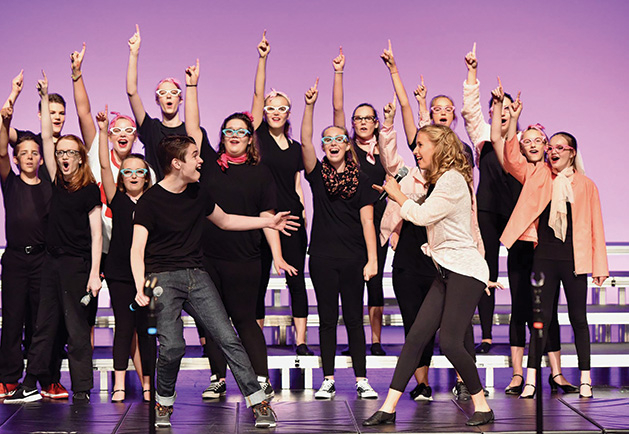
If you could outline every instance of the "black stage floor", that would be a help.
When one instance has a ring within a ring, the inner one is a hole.
[[[275,433],[393,433],[454,433],[477,432],[508,433],[535,433],[535,401],[506,396],[501,388],[490,390],[489,402],[496,415],[496,422],[480,428],[465,427],[464,423],[473,410],[470,402],[461,403],[453,400],[450,392],[454,372],[443,369],[433,369],[430,378],[434,391],[434,402],[415,403],[405,394],[397,408],[397,421],[395,425],[375,427],[362,427],[362,421],[378,409],[386,393],[392,370],[378,369],[369,371],[370,382],[382,397],[378,400],[360,400],[356,398],[352,373],[348,368],[336,372],[337,395],[330,401],[315,401],[312,390],[277,390],[273,405],[278,417],[278,427],[269,431]],[[23,405],[0,405],[0,433],[148,433],[148,404],[142,403],[138,383],[131,371],[127,387],[127,402],[118,404],[110,403],[107,394],[92,393],[92,403],[87,405],[73,405],[65,401],[44,401]],[[544,432],[563,433],[629,433],[629,391],[626,387],[628,373],[626,369],[611,368],[593,371],[595,399],[581,400],[577,395],[550,394],[547,384],[544,390]],[[215,434],[264,432],[254,428],[252,412],[246,408],[232,378],[228,378],[228,394],[223,400],[203,401],[200,396],[208,381],[208,371],[182,371],[179,376],[177,401],[172,419],[173,427],[169,429],[158,429],[157,433],[208,433]],[[503,368],[496,377],[496,384],[502,385],[508,383],[509,371]],[[565,374],[571,381],[578,382],[578,370],[566,369]],[[299,375],[296,370],[290,383],[299,387]],[[322,378],[319,372],[314,378],[317,387]],[[69,385],[69,380],[64,372],[63,384]],[[279,379],[271,377],[272,381],[279,385]],[[407,389],[414,386],[414,379]]]

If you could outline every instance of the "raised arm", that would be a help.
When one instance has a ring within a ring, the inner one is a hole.
[[[143,124],[146,114],[142,101],[137,91],[138,71],[138,60],[141,41],[139,26],[136,23],[136,31],[132,37],[128,41],[130,51],[129,56],[129,60],[127,74],[127,93],[131,108],[138,126],[139,127]]]
[[[104,113],[103,110],[97,114],[96,119],[99,129],[99,150],[98,155],[101,173],[101,180],[105,194],[107,199],[107,203],[111,203],[116,193],[116,182],[113,173],[111,169],[108,139],[108,128],[109,124],[108,115],[108,106],[106,105]]]
[[[523,109],[523,105],[520,99],[520,92],[517,98],[509,107],[511,118],[507,135],[507,139],[504,145],[504,166],[505,170],[517,179],[521,184],[526,181],[528,169],[533,164],[527,162],[526,158],[522,155],[517,135],[517,123]]]
[[[465,58],[465,62],[468,69],[468,73],[466,81],[467,85],[472,85],[476,84],[477,80],[477,70],[478,62],[476,56],[476,42],[474,42],[473,47],[471,52],[468,52]]]
[[[365,281],[368,281],[377,274],[378,270],[377,251],[377,241],[373,217],[373,205],[365,205],[360,210],[360,216],[364,239],[366,244],[368,260],[363,269],[363,276]]]
[[[265,36],[266,34],[266,30],[264,30],[261,40],[257,47],[259,56],[254,85],[254,92],[251,111],[253,116],[254,131],[258,128],[262,122],[264,109],[264,93],[266,78],[266,67],[267,57],[270,52],[270,45]]]
[[[45,72],[42,70],[43,79],[38,81],[37,87],[41,100],[41,108],[40,112],[41,116],[41,132],[43,147],[44,162],[52,180],[55,180],[57,169],[56,159],[54,154],[55,150],[53,135],[53,131],[48,98],[48,81]]]
[[[491,129],[491,141],[500,165],[504,168],[504,142],[501,131],[502,121],[502,116],[492,116]],[[492,109],[494,114],[502,113],[504,98],[504,90],[499,76],[498,79],[498,87],[492,91]]]
[[[302,156],[305,170],[308,175],[315,167],[318,160],[316,154],[312,140],[313,132],[313,123],[314,105],[318,96],[318,90],[317,88],[319,79],[317,77],[315,84],[305,94],[305,105],[301,129]]]
[[[3,106],[3,108],[14,107],[17,100],[23,88],[23,74],[24,70],[22,69],[18,75],[12,80],[12,89],[10,94]],[[15,143],[18,138],[16,130],[13,128],[9,128],[8,132],[9,134],[9,143]]]
[[[342,47],[339,47],[339,54],[333,61],[334,74],[333,91],[333,124],[336,126],[346,127],[346,122],[344,110],[343,72],[344,74],[345,57],[343,53]]]
[[[396,111],[395,98],[394,95],[393,101],[385,106],[383,110],[384,114],[384,123],[379,135],[378,143],[380,160],[385,170],[389,175],[394,176],[396,175],[400,167],[405,166],[405,164],[402,158],[397,151],[397,137],[396,133],[393,129],[393,123]]]
[[[468,71],[467,79],[464,83],[463,104],[461,111],[467,133],[474,147],[485,141],[490,140],[490,125],[486,123],[482,111],[482,107],[480,97],[479,83],[476,77],[478,62],[476,55],[476,43],[474,43],[473,49],[465,56],[465,61]]]
[[[203,134],[200,125],[200,117],[198,103],[198,84],[200,71],[199,60],[197,57],[196,65],[189,66],[186,70],[186,97],[184,102],[185,120],[186,133],[195,140],[198,148],[201,149]]]
[[[8,152],[9,138],[10,124],[13,112],[12,101],[9,101],[8,107],[5,107],[0,110],[0,115],[2,123],[0,125],[0,176],[3,181],[6,180],[11,170],[10,158]]]
[[[92,117],[90,103],[82,75],[82,64],[86,49],[86,45],[84,42],[80,52],[75,51],[70,55],[71,61],[74,101],[79,121],[79,124],[83,140],[88,150],[89,150],[93,142],[97,132]]]

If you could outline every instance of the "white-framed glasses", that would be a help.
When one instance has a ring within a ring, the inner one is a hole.
[[[112,127],[114,128],[110,128],[109,132],[115,135],[119,135],[123,132],[130,135],[136,132],[136,127],[127,127],[123,128],[119,127]]]
[[[437,105],[436,106],[432,106],[430,110],[434,113],[442,113],[440,112],[450,113],[454,112],[455,108],[454,106],[450,105],[445,106]]]
[[[276,113],[277,112],[282,114],[286,113],[290,110],[290,106],[283,105],[281,106],[266,106],[264,107],[264,111],[268,114]]]
[[[164,97],[168,95],[169,94],[174,97],[180,96],[182,90],[178,89],[169,89],[171,90],[165,89],[157,89],[156,94],[160,97]]]

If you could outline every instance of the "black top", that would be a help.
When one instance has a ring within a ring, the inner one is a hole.
[[[36,134],[30,131],[26,130],[16,130],[18,141],[24,136],[33,136],[34,140],[38,143],[43,161],[43,143],[41,133]],[[50,182],[52,181],[49,173],[45,164],[42,164],[39,169],[38,174],[39,178],[46,181]],[[14,144],[10,144],[13,149]]]
[[[74,192],[70,192],[65,187],[53,183],[52,198],[49,219],[48,232],[46,238],[46,243],[49,249],[61,249],[63,253],[73,256],[79,256],[91,261],[91,231],[88,214],[96,207],[101,207],[100,192],[98,185],[94,183],[88,185]]]
[[[309,249],[309,255],[331,258],[353,259],[367,261],[367,254],[360,217],[360,208],[372,204],[378,199],[378,193],[371,188],[371,183],[364,173],[360,172],[359,184],[355,194],[351,198],[346,200],[338,196],[329,197],[323,181],[321,170],[321,162],[317,161],[315,168],[306,177],[312,189],[313,205],[314,209]]]
[[[303,210],[303,206],[295,188],[295,174],[304,169],[301,148],[301,144],[288,138],[289,148],[282,150],[270,133],[268,123],[264,120],[256,131],[257,138],[261,156],[261,163],[268,167],[274,179],[277,190],[277,211],[290,211],[292,215],[301,216]]]
[[[118,280],[133,281],[133,278],[130,263],[130,251],[132,242],[133,230],[133,221],[136,204],[127,194],[117,190],[112,200],[108,205],[113,214],[112,223],[112,235],[109,249],[109,253],[106,258],[104,270],[106,278]]]
[[[171,193],[158,184],[147,190],[137,203],[134,220],[134,224],[141,225],[147,229],[149,233],[145,251],[145,272],[152,273],[174,271],[190,268],[203,268],[202,262],[201,245],[202,226],[206,216],[210,215],[214,210],[215,204],[208,192],[201,188],[199,183],[190,183],[182,193]]]
[[[157,182],[161,181],[164,177],[164,175],[157,156],[157,147],[163,138],[170,136],[177,135],[187,136],[185,125],[183,122],[178,127],[167,127],[160,121],[151,117],[145,113],[145,117],[143,123],[137,130],[139,137],[145,148],[145,157],[147,161],[153,168],[155,172]]]
[[[20,248],[45,244],[48,220],[52,196],[52,186],[50,182],[41,180],[38,184],[34,185],[27,184],[10,169],[6,180],[2,181],[6,222],[6,238],[8,247]]]
[[[204,138],[203,145],[204,162],[202,170],[201,183],[204,189],[212,192],[212,197],[225,213],[257,217],[264,211],[277,209],[277,194],[273,178],[268,168],[264,165],[230,164],[228,169],[224,173],[217,163],[218,155]],[[226,231],[219,228],[207,219],[203,225],[203,254],[211,258],[233,261],[249,261],[259,259],[261,252],[261,239],[263,235],[261,230],[237,231]]]
[[[360,170],[367,175],[371,182],[374,184],[383,185],[386,176],[386,172],[380,160],[379,155],[375,154],[375,165],[367,161],[367,152],[362,149],[358,146],[354,147],[360,166]],[[387,201],[383,199],[384,200],[379,200],[374,203],[374,222],[376,230],[376,234],[380,232],[380,223],[386,208]]]
[[[523,186],[512,176],[504,172],[501,166],[490,142],[487,142],[483,145],[479,160],[479,171],[480,175],[477,193],[477,207],[479,211],[486,211],[496,213],[509,219]]]
[[[571,206],[569,202],[567,205],[567,220],[568,224],[566,232],[565,243],[556,237],[552,228],[548,225],[550,213],[550,203],[539,216],[538,235],[538,244],[535,250],[535,257],[541,259],[568,261],[574,260],[573,247],[573,238],[572,223]]]

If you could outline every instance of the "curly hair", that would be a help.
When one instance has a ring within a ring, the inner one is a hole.
[[[242,121],[246,124],[247,129],[250,133],[251,143],[247,145],[246,152],[247,157],[246,164],[257,165],[260,160],[260,155],[257,144],[257,139],[251,118],[246,113],[240,112],[236,112],[227,117],[223,122],[220,129],[219,143],[218,154],[219,156],[226,152],[224,142],[223,144],[224,137],[223,130],[225,129],[228,122],[233,119],[238,119]]]
[[[435,184],[440,177],[449,170],[453,169],[459,171],[469,185],[471,185],[473,178],[473,171],[468,159],[464,152],[464,148],[462,143],[454,132],[448,127],[441,125],[428,125],[421,128],[417,134],[424,132],[435,147],[431,164],[432,169],[426,172],[426,179],[431,184]]]

